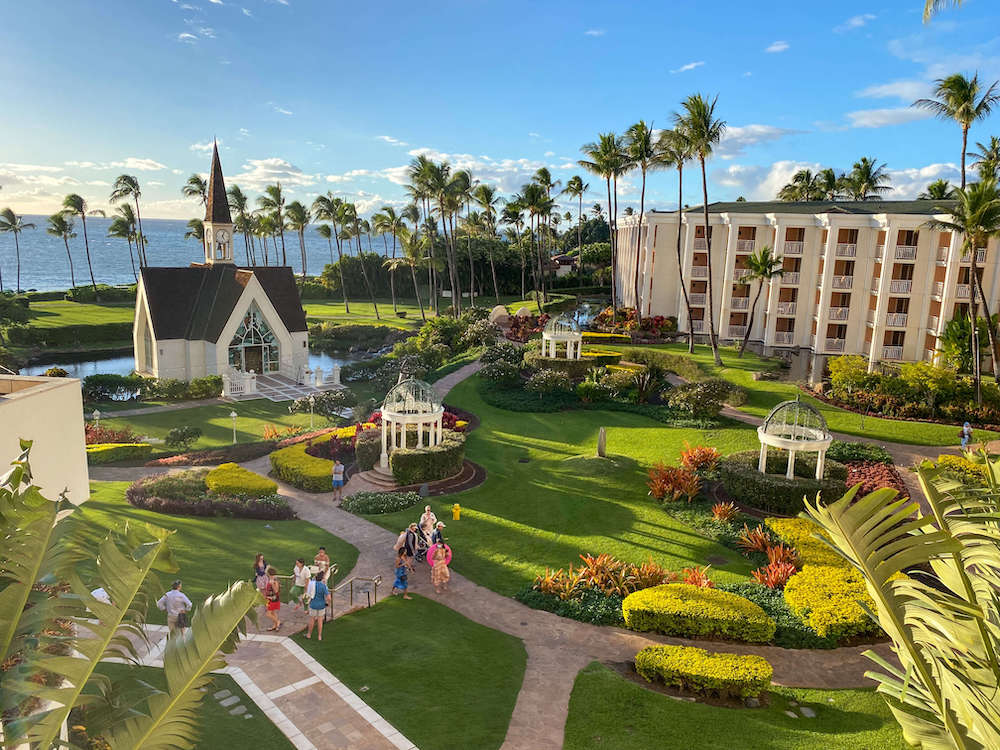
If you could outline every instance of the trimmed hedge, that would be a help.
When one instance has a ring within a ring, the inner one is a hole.
[[[312,456],[306,453],[307,443],[300,443],[276,451],[270,454],[270,459],[273,476],[298,488],[310,492],[332,492],[332,461]]]
[[[842,638],[878,632],[880,626],[868,616],[863,606],[874,611],[876,606],[867,591],[863,576],[855,568],[847,566],[830,566],[805,564],[801,571],[790,578],[785,586],[784,595],[789,608],[821,637]]]
[[[514,598],[529,607],[553,613],[560,616],[591,624],[621,626],[623,622],[622,611],[622,597],[615,594],[607,594],[597,589],[585,589],[577,596],[565,600],[556,594],[548,594],[537,590],[532,583],[517,593]]]
[[[274,493],[252,498],[244,494],[218,495],[208,492],[205,484],[206,470],[192,470],[144,478],[133,483],[126,491],[126,500],[135,507],[166,514],[217,517],[235,517],[268,520],[281,520],[295,518],[295,514],[284,498]]]
[[[825,478],[821,480],[811,478],[815,471],[815,456],[800,454],[796,456],[794,479],[787,479],[784,475],[787,465],[787,453],[780,455],[769,452],[767,466],[768,474],[762,474],[757,470],[759,455],[758,451],[745,451],[732,454],[719,462],[719,476],[728,494],[740,503],[767,511],[789,515],[797,514],[803,510],[803,498],[807,497],[813,501],[818,493],[824,502],[832,502],[845,494],[846,467],[834,461],[826,461]]]
[[[371,515],[398,512],[414,506],[423,499],[419,493],[412,491],[407,492],[359,492],[343,500],[342,507],[349,512],[357,514],[364,514]]]
[[[823,533],[821,527],[810,519],[802,518],[767,518],[764,523],[781,541],[797,550],[799,559],[803,565],[807,564],[848,567],[849,563],[830,546],[815,535]]]
[[[826,453],[827,460],[832,460],[842,463],[868,461],[890,465],[895,464],[891,455],[883,446],[869,443],[858,443],[833,440]]]
[[[682,583],[674,583],[645,589],[632,593],[624,599],[622,606],[623,617],[628,628],[639,631],[652,631],[679,637],[722,637],[751,642],[769,642],[775,634],[775,622],[757,605],[737,595],[711,588],[702,588]]]
[[[758,583],[751,581],[734,584],[720,584],[719,588],[747,599],[761,607],[776,623],[776,629],[773,641],[774,645],[785,648],[798,649],[833,649],[839,645],[835,637],[821,637],[792,612],[785,600],[782,589],[772,589]]]
[[[217,448],[199,450],[161,458],[150,461],[145,465],[156,466],[213,466],[227,462],[246,462],[267,455],[278,447],[278,443],[272,440],[239,444]]]
[[[11,344],[50,347],[77,347],[83,344],[117,343],[132,339],[133,322],[122,322],[118,323],[84,324],[67,325],[56,327],[11,326],[8,331],[8,337]]]
[[[381,455],[381,430],[365,430],[356,438],[355,445],[355,460],[360,471],[366,471],[372,469],[379,460]]]
[[[225,463],[209,471],[205,478],[205,484],[208,490],[217,495],[238,495],[257,498],[275,494],[277,490],[277,484],[273,481],[257,474],[234,463]]]
[[[624,360],[648,366],[654,366],[675,374],[691,382],[703,380],[707,378],[706,374],[697,362],[689,356],[654,349],[634,348],[624,348],[622,354]]]
[[[941,470],[943,475],[949,477],[969,486],[976,487],[982,487],[986,485],[987,479],[987,472],[985,467],[962,456],[946,454],[938,456],[937,467]]]
[[[710,653],[703,649],[687,646],[659,645],[645,648],[637,653],[635,659],[635,670],[649,682],[660,681],[669,686],[696,693],[725,698],[734,697],[745,698],[759,696],[770,688],[773,670],[770,664],[760,656],[723,653]]]
[[[88,465],[95,465],[111,463],[122,461],[144,461],[148,459],[153,447],[147,443],[101,443],[86,446],[87,459]]]
[[[441,444],[427,448],[402,448],[392,451],[389,456],[390,468],[396,481],[405,486],[443,479],[453,476],[461,472],[465,456],[465,436],[461,433],[444,430]]]
[[[554,358],[543,356],[539,349],[529,349],[524,352],[524,365],[530,369],[543,370],[552,370],[564,373],[573,380],[581,380],[586,376],[589,369],[597,364],[592,358],[568,359],[564,357]]]

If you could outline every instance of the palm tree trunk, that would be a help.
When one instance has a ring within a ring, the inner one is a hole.
[[[91,256],[89,250],[89,242],[86,225],[85,212],[81,212],[81,218],[85,243],[85,250],[89,272],[95,297],[95,301],[99,301],[99,297],[96,282],[93,271]],[[140,259],[140,267],[142,263]]]
[[[709,225],[706,166],[704,156],[700,156],[703,190],[703,210],[707,252],[707,278],[709,334],[713,355],[714,363],[718,366],[723,365],[718,349],[718,340],[716,335],[714,319],[714,311],[712,259],[711,233]]]
[[[138,278],[135,265],[135,260],[133,252],[133,247],[131,237],[126,237],[129,249],[130,259],[131,265],[136,282],[138,282]],[[71,274],[72,272],[72,265],[71,267]]]
[[[499,294],[492,247],[492,244],[489,249],[489,257],[491,272],[495,295],[496,303],[498,305],[500,304],[499,299]]]
[[[968,126],[962,126],[962,142],[961,167],[961,173],[960,178],[961,184],[960,186],[963,191],[966,186],[966,157],[968,133]]]
[[[642,317],[640,298],[640,263],[642,247],[642,232],[645,188],[646,184],[646,171],[644,167],[642,170],[642,182],[640,202],[639,222],[637,231],[634,282],[635,304],[636,310],[637,324],[641,329]]]
[[[617,245],[617,239],[614,233],[611,229],[610,219],[612,210],[611,185],[611,178],[609,175],[606,179],[609,223],[609,237],[611,248],[611,305],[613,311],[617,309],[615,274],[617,255],[616,249]]]
[[[134,200],[136,208],[136,216],[138,227],[137,249],[140,260],[140,268],[144,267],[148,265],[148,259],[146,255],[145,238],[142,227],[138,196],[135,196]]]
[[[67,254],[68,262],[71,275],[71,283],[72,287],[75,287],[75,278],[72,259],[68,243],[68,237],[65,235],[63,235],[64,243]],[[130,247],[130,256],[131,254],[131,245]],[[134,262],[133,264],[133,272],[134,270]]]
[[[299,230],[299,240],[302,265],[302,279],[305,280],[307,275],[307,267],[306,249],[304,235],[304,228]]]
[[[578,212],[578,256],[582,248],[582,200],[583,192],[582,189],[579,195]]]
[[[288,266],[287,262],[286,249],[284,237],[284,222],[280,212],[279,211],[278,216],[279,229],[281,240],[281,248],[282,266]]]
[[[357,222],[355,221],[354,229],[357,241],[358,257],[362,273],[377,320],[381,320],[375,297],[373,288],[368,276],[362,252],[360,234]]]
[[[681,242],[683,195],[683,162],[678,167],[678,218],[676,244],[677,265],[680,284],[683,295],[685,307],[687,311],[689,329],[688,342],[689,355],[694,353],[694,330],[691,304],[683,273],[683,268]]]
[[[755,317],[756,311],[763,288],[763,280],[758,278],[758,289],[748,318],[746,330],[737,355],[738,357],[742,357],[748,342]]]
[[[991,364],[994,378],[998,377],[998,362],[1000,362],[1000,351],[998,351],[998,346],[996,332],[994,328],[994,324],[990,313],[989,304],[981,284],[980,285],[976,271],[975,248],[972,248],[973,257],[971,258],[973,277],[975,284],[972,294],[978,290],[983,309],[991,354]]]
[[[520,297],[522,300],[526,298],[526,269],[525,256],[523,252],[519,252],[521,263],[521,295]]]
[[[19,294],[21,291],[20,275],[21,267],[19,249],[18,230],[13,232],[15,242],[16,262],[16,281],[15,294]]]
[[[426,318],[423,306],[420,298],[415,268],[412,264],[410,267],[415,296],[421,315],[422,321],[426,322]]]
[[[543,312],[544,308],[540,296],[539,289],[538,268],[536,260],[538,255],[535,248],[535,231],[534,222],[532,219],[529,223],[529,227],[531,250],[533,258],[532,263],[532,274],[534,295],[539,315]]]

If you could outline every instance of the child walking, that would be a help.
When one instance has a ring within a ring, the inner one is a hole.
[[[404,599],[413,599],[408,593],[408,574],[409,570],[404,552],[400,551],[397,555],[395,573],[395,579],[392,590],[393,596],[398,592],[402,593]]]
[[[434,586],[436,593],[440,594],[448,589],[448,583],[450,579],[450,572],[448,565],[451,559],[451,551],[449,547],[443,543],[439,543],[435,545],[431,554],[431,581]]]

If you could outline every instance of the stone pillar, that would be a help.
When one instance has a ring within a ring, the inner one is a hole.
[[[381,427],[381,444],[380,465],[383,469],[388,468],[387,437],[387,419],[383,416]]]
[[[796,452],[790,449],[789,454],[786,474],[786,478],[790,479],[794,479],[794,468],[795,458]]]
[[[423,448],[422,440],[423,432],[423,423],[418,421],[417,426],[417,439],[416,448]]]
[[[761,444],[759,457],[758,470],[761,474],[766,474],[767,446],[767,444],[762,442]]]
[[[332,369],[332,377],[331,379],[332,385],[337,386],[341,385],[341,365],[334,365]]]
[[[826,450],[822,450],[818,452],[815,478],[820,481],[823,477],[825,466],[825,456]]]

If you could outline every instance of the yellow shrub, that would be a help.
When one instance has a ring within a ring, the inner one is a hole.
[[[781,541],[795,548],[799,554],[799,560],[804,564],[829,566],[850,567],[848,562],[824,542],[814,537],[815,533],[820,533],[821,529],[817,524],[810,520],[801,518],[767,518],[764,523]]]
[[[946,474],[961,482],[980,487],[986,483],[987,473],[984,466],[973,462],[962,456],[943,454],[938,457],[937,466]]]
[[[866,613],[861,604],[874,611],[875,605],[868,593],[861,573],[851,566],[843,565],[837,566],[806,564],[800,572],[790,578],[784,589],[785,599],[791,610],[820,636],[841,638],[878,631],[878,626]]]
[[[763,658],[755,655],[741,655],[726,653],[711,653],[697,647],[662,645],[645,648],[636,654],[635,667],[637,672],[650,682],[660,680],[667,685],[694,692],[722,697],[744,697],[758,696],[770,687],[773,674],[772,666]]]
[[[333,461],[306,454],[307,443],[300,443],[272,452],[270,456],[272,475],[298,488],[312,492],[326,492],[332,490],[332,473]]]
[[[259,497],[276,494],[278,485],[273,481],[257,474],[234,463],[225,463],[209,471],[205,478],[205,484],[209,491],[217,495]]]
[[[147,443],[100,443],[86,446],[87,463],[91,465],[110,463],[120,461],[146,461],[150,456],[153,447]]]
[[[339,428],[330,433],[328,439],[335,437],[338,439],[349,439],[354,438],[357,433],[357,425],[355,424]],[[367,430],[377,428],[376,424],[369,422],[362,424],[362,430]]]
[[[622,612],[627,628],[640,631],[653,631],[681,637],[722,636],[744,641],[767,642],[774,636],[776,624],[757,604],[731,593],[710,588],[703,588],[681,583],[673,583],[636,591],[625,598],[622,605]]]

